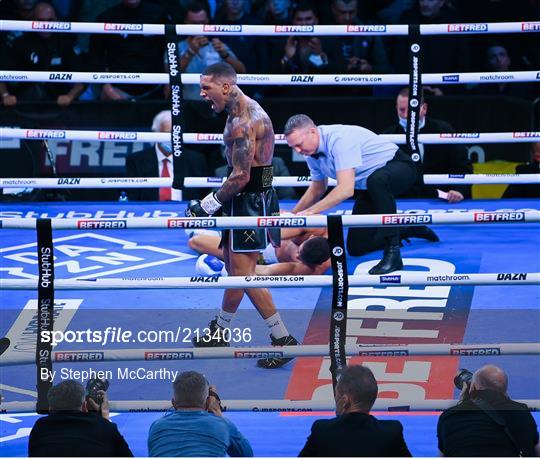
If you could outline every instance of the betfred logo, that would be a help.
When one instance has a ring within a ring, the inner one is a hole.
[[[110,219],[112,220],[81,220],[77,221],[77,228],[82,229],[123,229],[127,228],[127,220]]]
[[[206,32],[221,32],[226,33],[237,32],[241,32],[242,30],[242,25],[222,25],[206,24],[204,25],[203,26],[203,31]]]
[[[482,223],[499,222],[508,222],[525,221],[525,212],[478,212],[474,214],[474,222]]]
[[[513,132],[513,138],[539,138],[540,136],[540,132]]]
[[[448,24],[448,32],[488,32],[488,23],[473,23],[471,24]]]
[[[464,179],[465,177],[465,175],[463,174],[449,174],[448,177],[449,178]]]
[[[216,219],[212,218],[175,218],[167,220],[167,228],[211,228],[216,227]]]
[[[526,32],[530,32],[534,31],[535,32],[540,31],[540,22],[525,22],[527,23],[522,23],[522,31]]]
[[[432,215],[382,215],[382,224],[387,225],[396,225],[419,224],[428,224],[432,223]]]
[[[312,25],[276,25],[275,28],[275,32],[278,33],[306,33],[313,32],[314,30],[314,26]]]
[[[348,25],[347,28],[347,32],[356,33],[375,33],[386,32],[387,28],[386,29],[386,25]]]
[[[143,29],[143,24],[125,24],[109,23],[105,23],[104,26],[104,30],[109,31],[142,31]]]
[[[39,21],[32,21],[32,29],[35,30],[71,30],[71,23],[67,22]]]
[[[144,360],[186,360],[193,359],[193,352],[166,351],[161,351],[155,350],[157,351],[146,351],[144,355]]]
[[[450,349],[450,355],[459,356],[473,356],[496,355],[501,355],[501,348],[491,347],[493,348],[470,348]]]
[[[221,134],[213,134],[197,133],[196,138],[199,141],[222,141],[223,139],[223,135]]]
[[[104,361],[104,352],[75,352],[71,351],[69,352],[53,352],[54,361],[67,361],[71,362],[78,361]]]
[[[380,276],[380,283],[389,283],[400,284],[401,282],[401,276],[399,275],[384,275]]]
[[[246,351],[235,351],[234,358],[264,358],[262,359],[269,358],[283,358],[283,352],[273,351],[268,352]]]
[[[304,217],[282,218],[284,217],[262,217],[257,219],[258,226],[263,227],[306,227],[306,218]]]
[[[66,136],[65,131],[61,130],[26,130],[26,138],[50,139],[64,139]]]
[[[439,138],[479,138],[480,134],[478,133],[441,133]]]
[[[137,133],[133,132],[107,132],[101,131],[99,132],[98,133],[98,139],[103,140],[136,140],[137,138]]]

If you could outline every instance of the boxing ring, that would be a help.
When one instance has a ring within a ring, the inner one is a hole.
[[[294,456],[300,450],[316,417],[332,416],[332,380],[328,367],[330,308],[335,283],[330,275],[295,278],[211,278],[194,275],[195,253],[187,247],[185,203],[53,203],[40,204],[3,204],[0,209],[2,318],[0,334],[11,341],[2,358],[1,377],[0,440],[6,455],[24,455],[28,431],[35,419],[35,369],[29,364],[35,362],[38,268],[35,230],[38,219],[51,219],[55,260],[55,331],[110,330],[108,343],[102,346],[76,340],[60,342],[52,354],[57,381],[65,376],[83,379],[86,370],[111,372],[110,398],[116,421],[135,455],[147,455],[145,439],[150,423],[169,407],[173,371],[192,369],[202,372],[216,386],[230,417],[253,445],[256,456]],[[436,411],[451,405],[457,396],[452,381],[457,368],[474,368],[493,362],[508,371],[512,398],[526,401],[532,409],[540,408],[540,346],[537,339],[540,322],[540,212],[537,200],[469,201],[450,206],[442,201],[399,201],[397,215],[387,217],[387,224],[433,224],[442,241],[437,243],[414,239],[402,249],[404,270],[387,276],[369,276],[365,273],[380,259],[379,251],[360,258],[347,257],[349,280],[346,352],[349,364],[362,363],[371,367],[379,383],[378,416],[390,416],[403,422],[405,437],[414,455],[436,455]],[[288,330],[304,344],[296,349],[277,350],[268,346],[268,330],[246,298],[242,303],[233,326],[239,330],[238,340],[231,349],[192,349],[190,338],[212,318],[221,300],[221,289],[233,286],[269,286]],[[0,179],[0,187],[113,187],[117,188],[170,186],[172,178],[108,178],[92,179],[32,178]],[[1,138],[152,141],[172,140],[168,134],[109,131],[73,131],[1,128]],[[408,84],[408,75],[343,76],[317,75],[305,82],[294,80],[292,75],[239,75],[239,84]],[[99,83],[169,83],[166,74],[102,74],[73,72],[69,81]],[[539,183],[539,176],[474,176],[424,177],[427,183]],[[203,29],[199,26],[177,26],[178,33],[233,34],[291,33],[290,29],[278,31],[272,26],[241,26],[241,30]],[[535,81],[538,72],[513,72],[506,74],[458,74],[458,82]],[[539,132],[474,133],[485,142],[528,142],[540,139]],[[345,226],[386,224],[381,216],[349,216],[347,203],[331,211],[341,216]],[[252,359],[274,353],[297,358],[280,370],[257,369]],[[0,72],[0,81],[52,81],[51,72],[8,72]],[[117,29],[97,24],[55,23],[59,30],[75,32],[119,33]],[[540,22],[491,24],[489,32],[506,33],[539,31]],[[408,26],[370,26],[374,29],[342,30],[338,33],[407,35]],[[423,143],[468,142],[471,133],[418,135]],[[252,227],[258,223],[251,218],[212,218],[212,228]],[[421,26],[422,33],[475,33],[473,27]],[[185,143],[221,143],[220,134],[183,134]],[[205,187],[220,185],[217,177],[186,178],[183,185]],[[4,29],[37,30],[46,26],[16,21],[3,21]],[[299,35],[335,34],[337,26],[315,26],[310,30],[295,30]],[[457,82],[446,75],[424,74],[423,84],[449,84]],[[276,178],[277,186],[306,186],[306,177]],[[165,33],[162,25],[145,25],[122,33]],[[303,217],[302,226],[326,226],[326,216]],[[199,76],[185,74],[182,83],[198,83]],[[394,142],[405,143],[404,136],[387,136]],[[283,135],[276,135],[276,143],[284,143]],[[294,203],[284,202],[283,209],[291,209]]]

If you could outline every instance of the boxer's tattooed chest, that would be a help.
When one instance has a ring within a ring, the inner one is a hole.
[[[274,134],[270,118],[255,101],[249,100],[243,110],[231,110],[225,126],[224,135],[225,151],[228,165],[234,169],[217,194],[218,199],[222,202],[229,200],[244,188],[250,175],[251,167],[270,165],[272,161],[274,145]]]

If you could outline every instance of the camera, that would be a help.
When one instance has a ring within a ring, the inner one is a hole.
[[[472,372],[471,372],[467,369],[459,369],[453,381],[456,388],[462,391],[464,386],[469,386],[471,382],[473,374]]]
[[[88,380],[86,386],[86,399],[91,399],[95,401],[99,405],[101,405],[103,401],[103,397],[98,394],[98,391],[107,391],[109,387],[109,383],[107,379],[94,378]]]

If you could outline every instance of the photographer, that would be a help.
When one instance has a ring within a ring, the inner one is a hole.
[[[29,438],[28,453],[29,457],[133,457],[131,450],[117,428],[116,424],[109,422],[109,405],[106,391],[101,389],[109,385],[103,385],[103,380],[90,380],[86,390],[79,382],[72,380],[66,380],[50,388],[47,396],[50,414],[37,420],[32,429]]]
[[[493,365],[485,365],[472,374],[467,370],[461,370],[454,380],[457,388],[462,389],[460,401],[457,405],[443,412],[439,418],[437,428],[438,444],[441,455],[447,457],[465,456],[474,457],[490,456],[495,457],[534,457],[540,455],[539,438],[536,424],[526,405],[511,400],[507,395],[508,379],[504,371]]]
[[[149,456],[154,457],[174,456],[223,457],[227,455],[234,457],[253,457],[253,452],[250,444],[231,421],[223,417],[219,398],[214,389],[202,374],[194,371],[189,371],[179,374],[173,383],[174,395],[172,401],[174,411],[170,412],[152,424],[149,431],[148,446]]]

